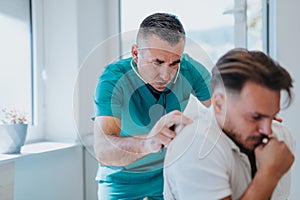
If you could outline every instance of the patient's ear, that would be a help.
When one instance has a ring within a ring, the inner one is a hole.
[[[225,97],[223,93],[219,92],[215,92],[212,97],[212,102],[215,114],[219,115],[223,115],[225,111]]]
[[[217,121],[221,128],[222,127],[223,127],[225,123],[226,115],[226,95],[225,97],[224,93],[217,91],[216,93],[215,91],[212,97],[212,102],[215,115]]]

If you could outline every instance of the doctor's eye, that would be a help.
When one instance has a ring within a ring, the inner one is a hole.
[[[153,65],[157,67],[161,66],[161,65],[165,62],[159,59],[155,59],[154,61],[153,59]]]
[[[154,64],[153,62],[154,66],[158,67],[161,66],[162,63],[158,62],[154,62]]]
[[[156,66],[161,66],[164,62],[157,60],[152,63]]]

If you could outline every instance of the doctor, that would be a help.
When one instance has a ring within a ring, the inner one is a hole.
[[[99,167],[97,175],[99,199],[142,199],[146,197],[150,199],[163,199],[163,162],[166,148],[176,135],[173,127],[179,124],[187,125],[193,121],[182,114],[187,104],[190,94],[195,95],[206,107],[210,106],[210,74],[206,68],[188,55],[183,53],[185,44],[185,32],[183,26],[176,16],[164,13],[156,13],[145,18],[140,26],[136,40],[137,44],[132,46],[132,57],[108,65],[100,77],[96,87],[94,101],[95,109],[94,132],[94,145],[95,153],[99,163]]]

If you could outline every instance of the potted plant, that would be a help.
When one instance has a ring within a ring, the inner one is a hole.
[[[24,145],[27,133],[28,123],[28,116],[25,112],[21,112],[15,109],[2,108],[1,112],[0,127],[0,153],[4,153],[11,154],[20,153],[21,147]]]

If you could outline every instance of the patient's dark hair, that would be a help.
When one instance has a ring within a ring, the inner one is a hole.
[[[142,22],[139,29],[137,37],[137,43],[139,46],[139,41],[142,40],[146,39],[150,36],[155,35],[159,36],[162,40],[166,41],[172,45],[178,44],[177,43],[181,40],[179,39],[184,39],[185,41],[185,31],[182,24],[181,23],[178,18],[174,15],[166,13],[155,13],[145,18]]]
[[[271,57],[260,51],[251,51],[244,49],[240,48],[236,48],[228,52],[219,59],[216,64],[212,70],[211,86],[213,91],[219,86],[224,84],[225,90],[240,93],[243,87],[246,82],[252,82],[258,84],[271,90],[279,91],[284,90],[288,93],[288,105],[290,104],[292,99],[291,88],[293,87],[292,83],[293,81],[289,73],[278,63],[274,61]]]

